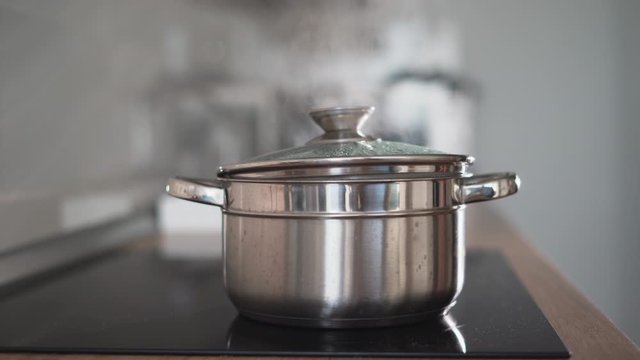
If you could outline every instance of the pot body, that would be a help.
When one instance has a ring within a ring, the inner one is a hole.
[[[229,297],[242,314],[255,319],[280,324],[321,327],[358,327],[383,326],[414,322],[446,312],[462,289],[464,269],[464,206],[459,206],[448,210],[412,215],[333,218],[313,217],[270,217],[228,213],[224,214],[224,240],[225,284]]]
[[[213,180],[173,178],[166,190],[175,197],[222,207],[224,219],[224,281],[229,297],[241,313],[254,319],[281,324],[332,328],[385,326],[419,321],[427,317],[443,314],[452,306],[463,285],[465,255],[464,246],[464,210],[467,203],[491,200],[511,195],[519,189],[519,179],[514,173],[498,173],[474,176],[371,176],[364,179],[341,178],[333,180],[317,179],[277,180],[220,178]]]

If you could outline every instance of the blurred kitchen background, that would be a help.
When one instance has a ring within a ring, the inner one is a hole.
[[[430,145],[441,150],[474,154],[477,159],[474,171],[515,170],[523,178],[524,189],[517,197],[489,205],[506,216],[522,233],[635,342],[640,343],[640,207],[640,20],[639,0],[547,0],[421,1],[167,0],[0,0],[0,286],[39,266],[43,269],[114,245],[114,239],[98,244],[76,243],[52,256],[47,248],[63,234],[74,234],[153,208],[162,233],[192,234],[204,247],[219,231],[217,208],[180,202],[161,195],[166,177],[177,174],[212,178],[219,163],[239,161],[260,153],[301,144],[320,132],[306,117],[308,108],[335,105],[375,105],[378,109],[367,130],[385,138]],[[181,245],[166,243],[167,250],[180,253]]]

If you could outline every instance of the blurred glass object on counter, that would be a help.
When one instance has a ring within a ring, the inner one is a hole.
[[[423,70],[424,71],[403,71],[393,74],[387,81],[384,93],[383,108],[386,112],[384,117],[392,121],[380,122],[379,126],[384,138],[427,146],[450,153],[473,154],[473,138],[474,124],[473,120],[475,100],[477,93],[477,86],[469,79],[447,72]]]

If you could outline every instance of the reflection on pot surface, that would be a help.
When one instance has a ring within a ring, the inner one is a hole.
[[[353,355],[359,352],[377,352],[393,354],[398,354],[436,348],[445,353],[466,353],[466,347],[465,340],[454,319],[449,315],[428,320],[414,325],[368,329],[329,329],[300,328],[267,324],[251,320],[239,315],[230,326],[227,336],[227,350],[260,351],[285,351],[289,353],[296,352],[330,352],[339,354],[343,353]]]
[[[464,262],[464,210],[467,203],[498,199],[514,194],[519,189],[519,178],[513,172],[477,175],[466,172],[474,157],[461,154],[449,154],[426,147],[377,139],[362,132],[361,128],[375,108],[366,107],[336,107],[311,111],[310,116],[325,132],[302,146],[265,154],[241,163],[222,165],[215,179],[203,180],[176,177],[170,180],[167,189],[168,193],[179,198],[222,207],[224,224],[223,249],[225,286],[230,299],[242,314],[253,319],[279,324],[332,328],[375,327],[413,323],[448,312],[463,286]]]

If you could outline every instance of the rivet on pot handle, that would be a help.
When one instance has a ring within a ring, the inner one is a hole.
[[[225,207],[226,203],[225,186],[224,182],[217,180],[196,179],[180,177],[176,177],[170,179],[166,188],[166,192],[170,195],[178,198],[205,204],[213,205],[221,207]]]
[[[514,173],[508,171],[503,173],[495,173],[480,175],[476,175],[459,179],[458,186],[455,199],[458,204],[462,204],[492,200],[508,196],[517,192],[520,187],[520,178]]]

